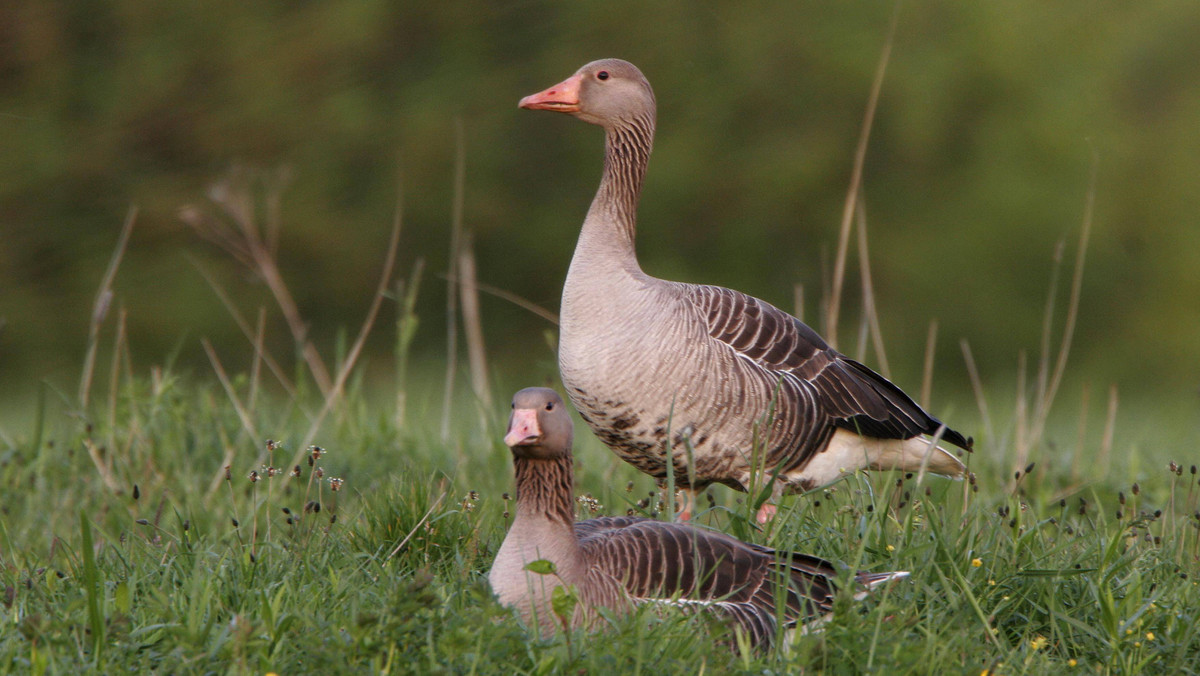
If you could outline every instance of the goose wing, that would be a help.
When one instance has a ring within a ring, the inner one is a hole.
[[[767,642],[775,635],[778,600],[782,600],[785,625],[791,627],[802,621],[825,614],[831,609],[836,571],[827,561],[803,555],[784,556],[766,547],[746,543],[726,535],[688,525],[633,517],[609,517],[576,523],[576,532],[591,569],[619,581],[635,603],[665,602],[724,615],[743,628],[755,643]],[[777,592],[787,594],[785,599],[777,599]]]
[[[773,383],[782,379],[791,380],[795,387],[780,387],[780,409],[783,416],[789,411],[816,410],[825,414],[833,424],[871,437],[904,439],[923,434],[934,434],[944,425],[924,410],[894,384],[864,365],[846,357],[830,347],[815,331],[794,317],[767,303],[745,294],[721,287],[695,285],[686,287],[687,298],[696,309],[711,338],[751,364],[759,375]],[[942,437],[947,442],[968,450],[972,442],[956,431],[946,428]]]

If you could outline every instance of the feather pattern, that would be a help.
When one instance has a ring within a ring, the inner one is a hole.
[[[940,434],[943,441],[970,450],[971,440],[942,424],[881,375],[833,350],[813,329],[770,304],[730,289],[665,281],[642,273],[635,252],[636,210],[654,138],[655,100],[650,86],[636,66],[608,58],[584,66],[570,80],[578,95],[571,113],[606,130],[602,181],[585,219],[565,283],[560,317],[559,366],[566,392],[592,431],[622,459],[663,482],[673,472],[677,485],[697,492],[713,482],[753,491],[774,476],[774,492],[813,490],[859,468],[924,469],[953,476],[965,475],[965,467],[952,454],[920,438]]]

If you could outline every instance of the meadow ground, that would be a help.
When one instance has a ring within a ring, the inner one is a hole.
[[[1200,669],[1200,513],[1200,488],[1189,448],[1115,448],[1099,422],[1053,425],[1018,459],[1019,415],[1007,423],[995,412],[970,461],[975,483],[884,474],[848,479],[820,493],[784,500],[779,517],[762,532],[751,525],[752,500],[721,487],[710,488],[698,521],[772,547],[816,554],[861,570],[911,570],[912,577],[859,603],[843,598],[824,630],[767,653],[725,648],[718,627],[700,617],[646,612],[616,620],[601,633],[535,638],[491,598],[485,577],[510,517],[512,482],[509,454],[500,442],[506,405],[484,410],[472,401],[459,401],[446,441],[439,440],[437,405],[412,396],[404,423],[352,381],[321,427],[312,424],[322,401],[301,389],[292,396],[266,395],[250,375],[224,381],[156,371],[146,378],[126,376],[88,411],[66,404],[72,398],[46,387],[31,416],[0,429],[0,581],[4,628],[0,635],[0,665],[24,673],[408,673],[1192,673]],[[580,430],[577,439],[579,514],[662,513],[654,486]],[[326,450],[311,463],[305,436]]]

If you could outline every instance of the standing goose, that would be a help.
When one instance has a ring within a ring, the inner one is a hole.
[[[780,552],[686,524],[634,517],[606,517],[574,522],[572,423],[562,399],[552,389],[528,388],[515,394],[505,444],[511,448],[516,478],[516,515],[489,572],[489,582],[502,603],[516,608],[527,622],[537,625],[543,634],[552,633],[559,624],[551,605],[553,588],[572,584],[580,604],[570,620],[573,627],[594,625],[599,607],[622,613],[642,603],[669,603],[716,613],[741,628],[755,645],[768,644],[776,634],[776,619],[781,613],[788,629],[811,620],[818,620],[831,610],[836,572],[831,563],[809,556]],[[859,595],[889,580],[907,577],[907,572],[856,574],[855,579],[863,588]],[[538,574],[525,568],[537,559],[553,562],[554,574]],[[787,594],[777,601],[776,592]]]
[[[969,451],[972,441],[944,425],[881,375],[835,351],[807,325],[768,303],[730,289],[660,280],[642,272],[635,254],[636,211],[655,130],[656,101],[649,83],[634,64],[609,58],[587,64],[564,82],[520,100],[520,108],[567,113],[606,130],[603,178],[583,224],[564,287],[560,314],[559,367],[568,396],[595,433],[621,458],[664,484],[669,468],[664,447],[669,445],[677,485],[685,490],[684,520],[690,516],[696,493],[716,482],[744,491],[757,491],[775,476],[772,493],[811,491],[862,468],[931,472],[958,478],[967,471],[958,459],[923,436],[934,436]],[[764,523],[776,510],[769,502],[757,514]]]

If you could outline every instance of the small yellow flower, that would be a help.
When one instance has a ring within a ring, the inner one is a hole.
[[[1127,629],[1126,632],[1127,635],[1131,635],[1133,634],[1133,630],[1131,629]]]
[[[1148,641],[1152,641],[1156,638],[1153,632],[1147,632],[1145,635],[1146,640]]]
[[[991,586],[995,586],[996,584],[995,580],[994,579],[990,579],[989,578],[988,583]]]
[[[886,548],[888,552],[893,552],[895,549],[894,545],[889,544]]]
[[[1142,642],[1138,641],[1134,643],[1134,647],[1136,648],[1140,648],[1141,647],[1141,643]]]
[[[1073,667],[1077,666],[1077,662],[1076,659],[1072,658],[1068,660],[1067,664],[1069,667]]]
[[[979,558],[974,558],[971,562],[972,566],[977,568],[982,566],[983,564],[982,560]]]
[[[1048,640],[1043,636],[1039,635],[1030,640],[1030,645],[1031,649],[1035,651],[1039,650],[1045,646]]]

